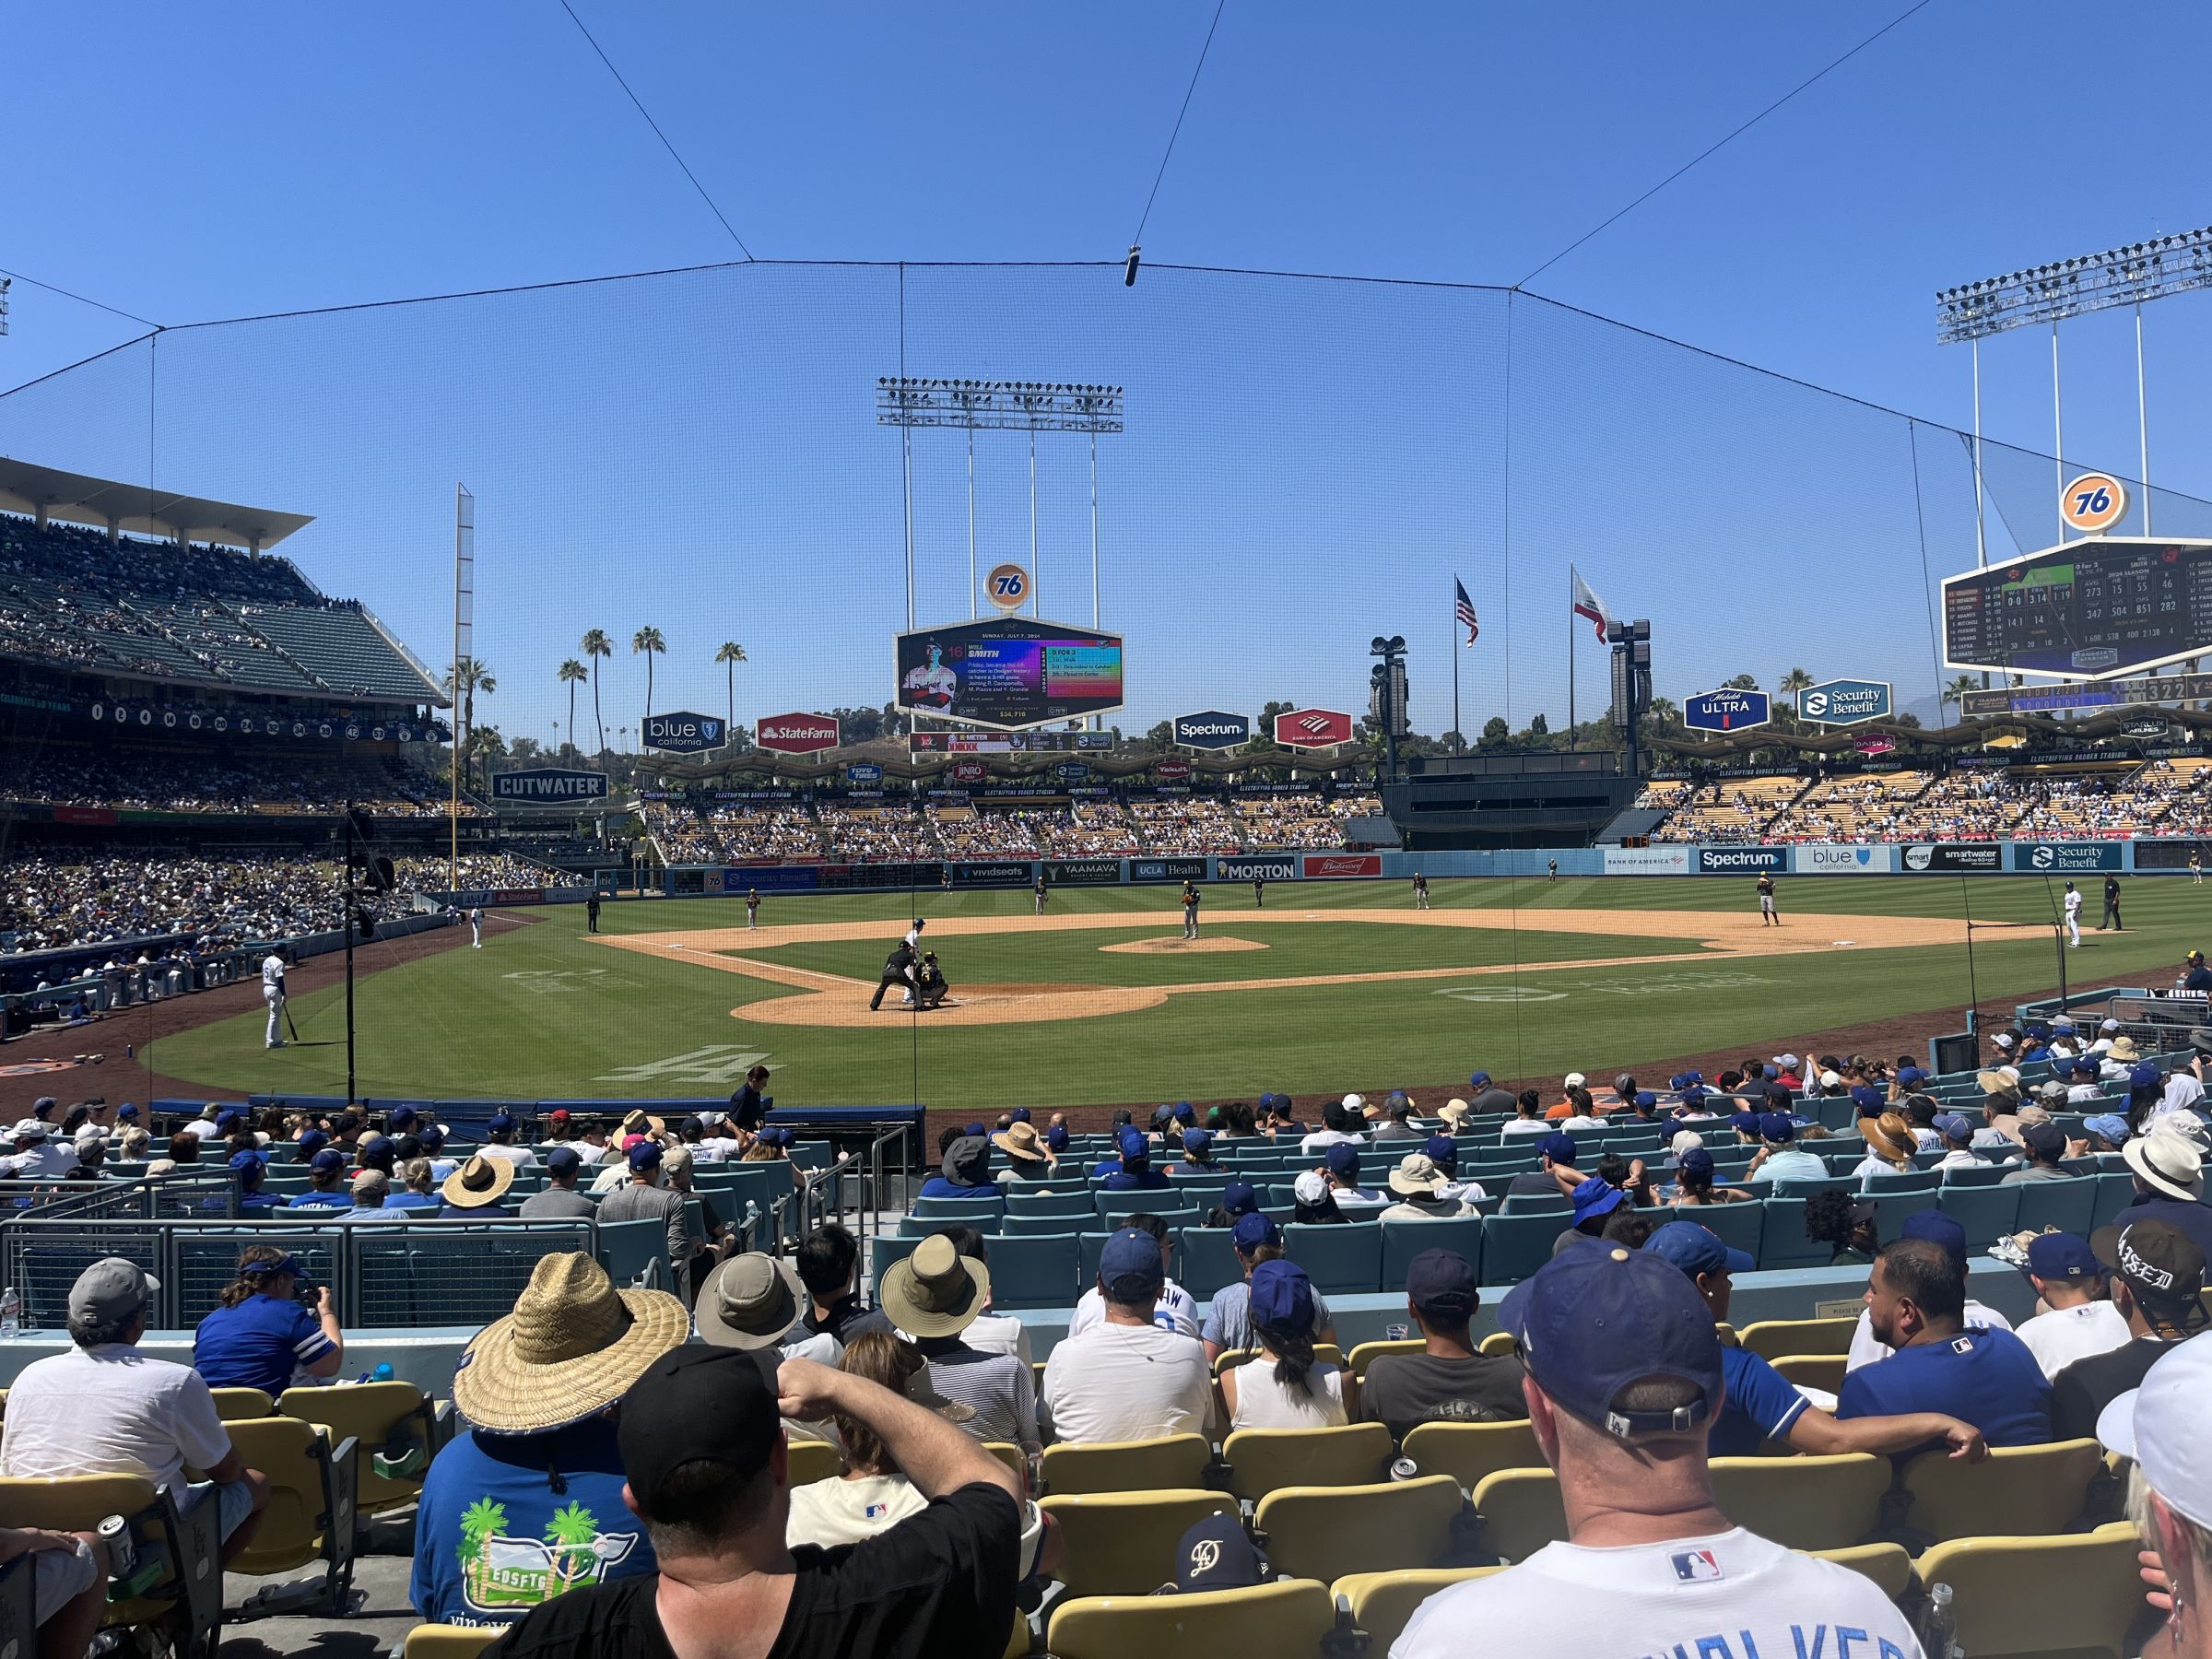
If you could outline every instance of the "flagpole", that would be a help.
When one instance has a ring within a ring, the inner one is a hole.
[[[1453,675],[1453,731],[1458,735],[1461,746],[1460,752],[1464,754],[1466,747],[1464,726],[1462,723],[1460,680],[1460,652],[1463,648],[1457,638],[1457,630],[1461,625],[1457,610],[1459,588],[1458,580],[1455,576],[1453,619],[1452,638]]]
[[[1580,619],[1573,607],[1576,598],[1576,571],[1571,560],[1570,662],[1570,684],[1569,734],[1571,752],[1575,747],[1575,653]]]

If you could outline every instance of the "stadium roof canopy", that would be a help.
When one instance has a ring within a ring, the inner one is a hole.
[[[312,521],[313,516],[252,507],[153,489],[144,485],[96,478],[0,456],[0,510],[129,533],[227,545],[264,552]]]

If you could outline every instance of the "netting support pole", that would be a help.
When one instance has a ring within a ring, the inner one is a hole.
[[[2063,494],[2065,488],[2065,465],[2063,457],[2063,409],[2061,394],[2059,325],[2055,318],[2052,324],[2052,341],[2054,435],[2054,488],[2061,500],[2054,502],[2054,506],[2063,507]],[[2065,539],[2065,523],[2062,510],[2059,516],[2058,538],[2061,543]]]
[[[2139,300],[2135,307],[2135,329],[2137,374],[2140,479],[2143,487],[2143,534],[2147,536],[2152,535],[2152,510],[2148,459],[2146,385],[2142,305]]]
[[[1041,584],[1039,564],[1039,525],[1037,476],[1036,426],[1032,416],[1029,430],[1030,509],[1031,537],[1030,587],[1033,616],[1041,617]]]
[[[1976,501],[1977,569],[1986,569],[1986,540],[1983,465],[1982,407],[1979,335],[1971,343],[1973,424],[1973,477]]]
[[[971,620],[978,618],[976,519],[974,456],[974,428],[971,423],[967,429],[967,499],[971,609]]]

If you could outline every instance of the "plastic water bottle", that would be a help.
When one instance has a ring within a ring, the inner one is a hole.
[[[1924,1618],[1923,1649],[1928,1659],[1962,1659],[1963,1650],[1956,1641],[1957,1625],[1953,1586],[1940,1581],[1930,1588]]]
[[[0,1341],[18,1336],[22,1329],[20,1295],[13,1287],[0,1289]]]

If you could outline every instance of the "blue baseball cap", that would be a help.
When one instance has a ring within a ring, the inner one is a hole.
[[[264,1152],[253,1150],[241,1150],[231,1156],[228,1161],[228,1168],[242,1172],[249,1170],[258,1174],[265,1171],[268,1160],[267,1155]]]
[[[1940,1115],[1934,1120],[1933,1127],[1947,1140],[1970,1141],[1975,1131],[1973,1122],[1963,1113],[1952,1112]]]
[[[1458,1150],[1455,1140],[1445,1135],[1433,1135],[1424,1143],[1424,1151],[1433,1163],[1448,1171],[1455,1171],[1458,1158]]]
[[[1714,1171],[1715,1164],[1712,1154],[1701,1146],[1687,1149],[1677,1161],[1677,1170],[1687,1173],[1703,1175],[1710,1175]]]
[[[1556,1163],[1574,1164],[1577,1153],[1577,1146],[1571,1135],[1561,1132],[1555,1132],[1543,1137],[1537,1147],[1541,1156]]]
[[[1186,1129],[1182,1135],[1182,1145],[1186,1153],[1202,1154],[1209,1150],[1213,1137],[1211,1133],[1203,1129]]]
[[[1683,1074],[1686,1084],[1692,1087],[1701,1085],[1703,1081],[1700,1071],[1693,1068]]]
[[[987,1133],[985,1125],[979,1121],[964,1125],[962,1132],[964,1137],[984,1136]]]
[[[1232,1241],[1237,1250],[1248,1253],[1262,1246],[1279,1245],[1281,1241],[1280,1230],[1275,1221],[1265,1214],[1255,1211],[1239,1216],[1232,1229]]]
[[[310,1160],[310,1169],[317,1173],[334,1173],[345,1170],[347,1159],[342,1152],[330,1148],[324,1148],[314,1153]],[[238,1157],[250,1159],[253,1155],[242,1153]]]
[[[238,1270],[241,1277],[277,1277],[288,1274],[303,1278],[308,1277],[305,1267],[295,1254],[286,1253],[275,1262],[258,1261],[241,1265]]]
[[[1439,1248],[1421,1252],[1406,1265],[1406,1287],[1408,1300],[1424,1314],[1455,1324],[1467,1320],[1480,1301],[1477,1276],[1465,1258],[1456,1252]]]
[[[1116,1136],[1116,1149],[1124,1160],[1143,1159],[1148,1157],[1148,1143],[1142,1133],[1130,1126],[1124,1126]]]
[[[1711,1230],[1692,1221],[1673,1221],[1655,1229],[1642,1247],[1660,1255],[1691,1277],[1724,1270],[1732,1273],[1749,1272],[1755,1265],[1751,1253],[1726,1246]]]
[[[393,1109],[387,1116],[387,1128],[394,1133],[403,1132],[415,1126],[420,1120],[415,1109],[410,1106],[402,1105]],[[513,1120],[510,1117],[507,1124],[513,1127]],[[497,1125],[499,1120],[496,1116],[492,1124]]]
[[[1793,1117],[1785,1112],[1771,1112],[1759,1116],[1759,1133],[1764,1140],[1777,1145],[1794,1141],[1797,1127]]]
[[[1887,1109],[1883,1090],[1869,1085],[1858,1085],[1850,1089],[1850,1097],[1861,1116],[1878,1116]]]
[[[433,1123],[425,1125],[418,1134],[418,1140],[425,1151],[432,1151],[442,1147],[446,1137],[444,1128]]]
[[[1359,1147],[1347,1142],[1336,1142],[1327,1147],[1324,1156],[1325,1166],[1334,1173],[1357,1180],[1359,1169]]]
[[[1776,1066],[1771,1064],[1759,1066],[1758,1075],[1762,1081],[1771,1082],[1778,1080],[1780,1074]]]
[[[1478,1070],[1471,1074],[1469,1080],[1470,1087],[1480,1089],[1488,1087],[1492,1081],[1491,1077],[1487,1071]]]
[[[1579,1184],[1572,1193],[1573,1224],[1578,1226],[1588,1218],[1609,1214],[1626,1201],[1627,1194],[1622,1189],[1612,1186],[1601,1177],[1592,1176]]]
[[[1249,1285],[1249,1314],[1254,1325],[1263,1329],[1273,1328],[1310,1335],[1313,1323],[1313,1300],[1311,1282],[1305,1272],[1292,1262],[1278,1258],[1260,1264],[1251,1274]]]
[[[1914,1212],[1905,1218],[1899,1230],[1899,1237],[1923,1240],[1938,1244],[1954,1259],[1962,1262],[1967,1259],[1967,1241],[1965,1230],[1960,1222],[1938,1209],[1926,1209]]]
[[[1174,1590],[1182,1594],[1254,1587],[1271,1581],[1274,1573],[1266,1558],[1253,1542],[1237,1514],[1225,1511],[1206,1516],[1185,1531],[1177,1547]]]
[[[1640,1090],[1634,1095],[1633,1105],[1637,1110],[1653,1108],[1657,1105],[1657,1097],[1654,1092],[1648,1090]]]
[[[487,1123],[487,1134],[496,1134],[511,1132],[516,1128],[516,1120],[509,1113],[502,1112],[493,1115]]]
[[[627,1154],[628,1166],[634,1171],[656,1168],[662,1163],[664,1154],[662,1147],[657,1141],[643,1139],[631,1146]]]
[[[572,1147],[562,1146],[554,1148],[547,1154],[545,1161],[548,1171],[557,1175],[567,1175],[578,1171],[582,1165],[582,1159]]]
[[[2100,1074],[2100,1063],[2093,1057],[2085,1055],[2076,1059],[2072,1062],[2069,1068],[2072,1075],[2095,1079]]]
[[[1014,1109],[1009,1114],[1010,1122],[1033,1123],[1033,1115],[1030,1108],[1024,1106]]]
[[[241,1109],[230,1108],[218,1112],[215,1120],[215,1126],[218,1135],[227,1135],[232,1127],[245,1123],[247,1114]]]
[[[2124,1144],[2130,1137],[2130,1131],[2125,1117],[2116,1113],[2102,1113],[2084,1119],[2083,1128],[2116,1145]]]
[[[1151,1123],[1156,1126],[1163,1128],[1175,1121],[1175,1108],[1170,1104],[1163,1104],[1155,1108],[1151,1115]]]
[[[1500,1311],[1500,1325],[1513,1336],[1530,1376],[1561,1409],[1621,1439],[1656,1432],[1687,1434],[1703,1429],[1722,1395],[1721,1347],[1712,1313],[1694,1286],[1675,1265],[1657,1255],[1595,1240],[1576,1240],[1506,1296]],[[1679,1379],[1697,1389],[1697,1398],[1669,1413],[1625,1413],[1615,1410],[1615,1400],[1629,1384],[1654,1375]]]
[[[1730,1129],[1737,1133],[1757,1135],[1761,1130],[1760,1114],[1749,1112],[1740,1112],[1731,1115],[1727,1121]]]
[[[2132,1067],[2127,1076],[2131,1088],[2140,1088],[2157,1086],[2161,1080],[2161,1074],[2158,1065],[2154,1063],[2146,1061],[2137,1064]]]
[[[1246,1181],[1231,1180],[1225,1185],[1221,1207],[1231,1217],[1241,1217],[1256,1212],[1260,1206],[1259,1196],[1255,1186]]]
[[[1187,1100],[1176,1102],[1172,1109],[1172,1113],[1175,1121],[1189,1125],[1196,1124],[1196,1114],[1191,1103]]]
[[[311,1129],[300,1134],[298,1142],[299,1149],[312,1158],[330,1144],[330,1135],[322,1130]]]
[[[1065,1151],[1069,1144],[1069,1133],[1065,1124],[1054,1124],[1048,1127],[1045,1135],[1046,1144],[1053,1152],[1057,1153]]]
[[[2046,1280],[2076,1281],[2100,1277],[2104,1271],[2087,1238],[2064,1232],[2045,1232],[2032,1239],[2028,1247],[2029,1272]]]
[[[140,1108],[133,1102],[125,1101],[119,1106],[116,1115],[120,1121],[136,1121],[140,1115]]]
[[[367,1136],[359,1145],[359,1155],[363,1160],[378,1156],[390,1157],[394,1153],[394,1143],[390,1138],[380,1134]]]
[[[1900,1068],[1897,1075],[1897,1081],[1900,1087],[1909,1090],[1917,1088],[1926,1080],[1927,1074],[1919,1066],[1908,1065]]]
[[[1668,1086],[1670,1089],[1678,1092],[1687,1087],[1687,1074],[1675,1074],[1669,1080]]]
[[[1709,1092],[1701,1084],[1691,1083],[1680,1090],[1680,1101],[1685,1107],[1694,1110],[1701,1109]]]
[[[1158,1291],[1165,1278],[1159,1242],[1146,1230],[1124,1228],[1116,1231],[1106,1240],[1100,1259],[1100,1279],[1110,1292],[1123,1291],[1122,1300],[1135,1300],[1139,1294]]]

